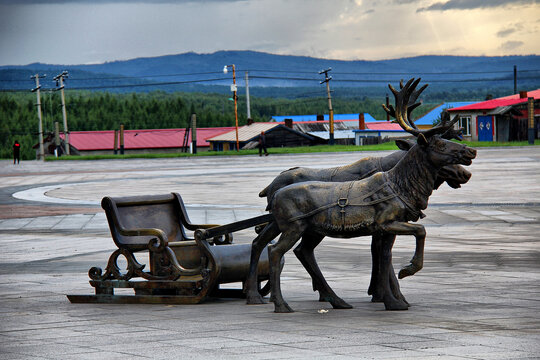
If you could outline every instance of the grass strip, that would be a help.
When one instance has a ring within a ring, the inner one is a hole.
[[[259,153],[257,148],[252,150],[244,150],[236,151],[232,150],[226,151],[203,151],[196,154],[184,153],[157,153],[145,154],[103,155],[62,156],[58,158],[51,156],[45,158],[46,161],[71,160],[92,160],[115,159],[128,159],[139,158],[146,159],[165,158],[188,157],[211,156],[223,156],[256,155]],[[269,154],[288,154],[309,153],[332,152],[369,151],[397,150],[398,148],[393,141],[380,144],[359,146],[351,145],[324,145],[296,147],[268,148]],[[463,141],[462,143],[474,148],[483,147],[525,146],[530,146],[527,141],[515,142],[495,142]],[[540,146],[540,140],[535,140],[534,146]]]

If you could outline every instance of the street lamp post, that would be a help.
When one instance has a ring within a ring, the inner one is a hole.
[[[235,65],[233,64],[231,65],[225,65],[223,69],[223,73],[226,74],[228,73],[228,67],[232,68],[233,82],[231,86],[231,90],[233,93],[234,104],[235,120],[236,142],[236,150],[239,151],[239,146],[238,127],[238,123],[237,102],[237,89],[236,82]]]

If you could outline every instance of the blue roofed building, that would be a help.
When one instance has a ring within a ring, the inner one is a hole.
[[[272,116],[272,121],[281,122],[285,122],[285,119],[292,119],[293,122],[319,121],[329,121],[329,114],[321,115],[317,115],[294,115],[276,116]],[[354,113],[352,114],[334,114],[334,121],[345,120],[359,120],[359,113]],[[364,113],[364,119],[365,123],[378,121],[372,117],[369,113]]]
[[[476,103],[477,102],[447,102],[439,105],[434,108],[418,119],[414,121],[418,128],[423,129],[428,129],[433,127],[434,123],[439,120],[442,112],[447,109],[460,107]]]

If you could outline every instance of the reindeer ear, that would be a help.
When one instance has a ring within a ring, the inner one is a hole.
[[[406,140],[398,139],[394,141],[400,150],[408,151],[413,145],[408,141]]]
[[[428,145],[428,141],[424,135],[425,134],[420,133],[418,136],[417,141],[420,146],[426,146]]]

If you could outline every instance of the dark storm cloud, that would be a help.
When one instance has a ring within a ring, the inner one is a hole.
[[[490,8],[501,7],[509,5],[520,5],[539,4],[540,0],[450,0],[445,2],[437,2],[427,7],[418,8],[416,12],[429,11],[461,10],[485,8]]]

